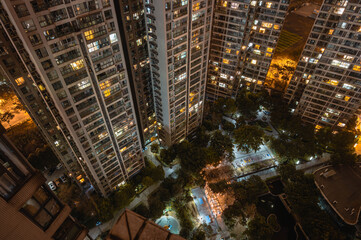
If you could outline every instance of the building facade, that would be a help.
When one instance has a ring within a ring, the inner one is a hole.
[[[46,104],[58,124],[57,128],[63,133],[84,172],[92,183],[102,194],[106,195],[141,169],[144,165],[141,150],[141,146],[126,66],[115,9],[113,2],[108,0],[98,1],[93,0],[89,1],[52,0],[16,1],[10,1],[2,1],[4,9],[13,28],[4,27],[9,34],[13,32],[17,34],[19,42],[15,42],[9,37],[21,61],[29,63],[23,64],[28,72],[27,78],[23,78],[23,82],[30,81],[37,89],[39,94],[46,100],[51,100],[52,105]],[[39,117],[32,114],[33,119]],[[21,46],[23,52],[18,52]],[[18,94],[22,94],[21,89]]]
[[[72,240],[78,240],[89,239],[87,236],[87,231],[84,227],[80,225],[69,215],[71,210],[69,206],[63,204],[46,185],[44,176],[38,171],[34,169],[14,146],[4,134],[5,129],[0,125],[0,208],[1,212],[0,219],[0,239],[15,240],[21,239],[24,240],[31,240],[35,239],[42,240],[61,240],[65,239]]]
[[[211,30],[213,0],[177,0],[173,1],[163,0],[144,0],[148,42],[148,48],[150,60],[153,88],[154,101],[159,135],[161,143],[168,146],[183,140],[187,136],[193,133],[196,128],[200,125],[202,121],[208,59],[209,45]]]
[[[219,98],[235,97],[240,84],[248,86],[253,91],[261,89],[265,82],[267,73],[277,44],[289,4],[289,0],[252,1],[248,0],[238,1],[231,1],[217,0],[215,4],[212,35],[207,87],[207,99],[212,100]]]
[[[156,121],[153,100],[152,79],[151,79],[149,59],[147,40],[145,21],[144,6],[142,0],[133,0],[123,1],[117,0],[115,6],[120,29],[120,35],[123,45],[125,61],[127,66],[129,81],[132,90],[133,102],[136,110],[135,112],[137,117],[139,128],[138,126],[139,132],[143,146],[150,143],[157,136],[156,129]]]
[[[305,121],[315,125],[332,127],[336,126],[343,127],[352,116],[359,113],[361,99],[361,2],[356,0],[325,0],[320,10],[301,56],[295,72],[290,83],[285,96],[288,102],[296,106],[295,112]]]

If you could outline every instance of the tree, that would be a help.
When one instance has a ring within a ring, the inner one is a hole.
[[[224,120],[222,123],[223,130],[227,131],[229,133],[233,132],[234,128],[235,130],[235,125],[232,123],[228,121]]]
[[[210,137],[206,132],[206,128],[202,126],[198,128],[196,132],[196,136],[193,142],[194,142],[195,145],[202,147],[207,147],[208,143],[209,143]]]
[[[337,152],[333,154],[332,154],[330,159],[330,163],[335,166],[338,165],[345,164],[350,166],[354,166],[355,164],[360,158],[356,153],[348,152],[343,152],[341,153]]]
[[[217,193],[222,193],[226,192],[227,188],[229,187],[226,180],[224,180],[214,183],[209,183],[209,186],[212,191],[212,192]]]
[[[102,222],[106,222],[112,219],[113,218],[113,214],[114,208],[113,210],[113,205],[111,204],[109,199],[102,198],[98,198],[96,202],[97,204],[98,216],[100,221]]]
[[[271,240],[273,235],[273,231],[271,227],[267,224],[265,219],[263,216],[257,215],[256,215],[254,219],[253,219],[248,223],[248,227],[244,233],[248,236],[250,240]]]
[[[78,187],[74,184],[73,183],[69,183],[67,184],[62,184],[59,186],[58,195],[59,199],[63,202],[71,206],[75,205],[74,204],[74,201],[78,201],[81,199],[79,199],[81,192]]]
[[[263,144],[264,131],[257,126],[248,125],[244,125],[237,128],[234,132],[234,138],[235,142],[238,146],[238,149],[247,153],[248,153],[252,150],[256,152],[261,148],[259,147]]]
[[[257,94],[250,92],[245,89],[243,89],[237,94],[236,104],[239,111],[244,117],[249,119],[251,118],[255,118],[260,107],[260,102],[258,98]]]
[[[226,153],[228,153],[230,155],[234,154],[233,153],[233,144],[231,139],[229,136],[223,135],[221,131],[219,130],[218,130],[214,132],[211,138],[210,146],[215,150],[219,157],[221,157]]]
[[[196,229],[193,233],[193,235],[191,239],[194,240],[204,240],[206,239],[205,232],[200,227]]]
[[[153,143],[151,146],[151,152],[154,153],[158,153],[159,149],[159,144],[157,143]]]
[[[35,153],[33,153],[29,155],[28,160],[32,165],[34,167],[40,170],[43,170],[45,166],[47,169],[55,168],[59,162],[58,158],[56,156],[48,145],[45,145],[41,148],[36,149]]]
[[[10,122],[15,116],[12,112],[8,111],[5,112],[0,114],[0,121],[2,122],[6,122],[11,128]]]
[[[145,176],[142,180],[142,184],[146,187],[147,187],[153,184],[154,182],[154,181],[151,177],[147,176]]]

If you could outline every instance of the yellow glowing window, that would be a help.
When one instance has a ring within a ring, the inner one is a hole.
[[[214,70],[217,71],[220,69],[217,67],[215,67]]]
[[[130,16],[128,16],[130,15],[126,16],[126,20],[129,21],[130,21]]]
[[[200,3],[195,3],[197,4],[193,4],[193,11],[196,11],[200,9]]]
[[[267,2],[266,5],[267,8],[271,8],[272,6],[272,2]]]
[[[262,85],[263,82],[259,80],[257,82],[258,85]]]
[[[103,92],[104,93],[104,97],[107,97],[111,95],[110,89],[108,89]]]
[[[93,32],[94,34],[93,30],[89,30],[89,31],[84,32],[84,37],[85,35],[86,40],[90,40],[94,38]]]
[[[227,53],[231,53],[231,49],[228,49],[227,47],[226,52]]]
[[[330,35],[332,35],[334,31],[333,29],[330,29],[328,33]]]
[[[124,147],[119,151],[121,152],[125,151],[127,148],[128,147]]]
[[[317,130],[321,129],[323,127],[319,125],[316,125],[315,128]]]
[[[257,30],[257,26],[253,26],[252,28],[253,30]]]
[[[361,32],[361,27],[359,27],[359,30],[358,28],[357,32]]]
[[[42,91],[46,90],[45,89],[45,87],[44,86],[40,84],[39,86],[38,84],[39,89]]]
[[[239,53],[239,51],[236,51],[237,56]]]
[[[270,53],[266,53],[266,57],[271,57],[271,54]]]
[[[326,82],[326,83],[336,86],[338,85],[338,81],[334,80],[329,80],[327,81]]]
[[[321,53],[322,53],[326,50],[324,48],[321,48]]]
[[[271,23],[263,22],[262,25],[262,27],[270,28],[274,25]]]
[[[22,85],[25,81],[23,77],[18,77],[20,78],[15,79],[15,81],[18,86]]]
[[[85,181],[84,178],[82,178],[78,181],[81,183],[83,183]]]
[[[259,31],[261,33],[265,33],[265,28],[260,28]]]
[[[212,86],[213,85],[217,85],[217,81],[211,81]]]
[[[347,124],[340,122],[336,125],[338,126],[341,127],[343,127]]]
[[[273,48],[267,48],[267,52],[271,52],[272,53],[273,52]]]
[[[274,26],[275,31],[276,30],[280,29],[280,26],[276,24]]]
[[[354,71],[361,71],[361,66],[357,65],[354,65],[353,68]]]
[[[101,89],[102,90],[108,87],[110,87],[110,83],[108,79],[107,81],[104,82],[99,85]]]
[[[71,63],[70,64],[73,69],[74,70],[78,70],[84,67],[84,64],[82,59]]]
[[[227,1],[223,1],[222,5],[223,7],[227,7]]]
[[[260,45],[255,45],[255,49],[260,49]]]
[[[345,101],[349,101],[350,97],[346,96],[344,98]]]
[[[251,64],[257,64],[257,60],[253,59],[251,60]]]
[[[180,111],[182,114],[185,110],[185,108],[182,108]]]
[[[223,59],[223,63],[228,64],[229,64],[229,60],[227,59]]]

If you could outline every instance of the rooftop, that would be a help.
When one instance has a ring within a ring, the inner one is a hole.
[[[151,240],[155,239],[160,240],[186,240],[178,235],[176,235],[171,233],[167,230],[158,225],[144,217],[132,211],[131,211],[126,208],[110,231],[109,235],[107,236],[106,240],[131,240],[135,239],[140,240]]]
[[[355,225],[358,221],[360,213],[361,205],[361,163],[355,167],[351,167],[346,165],[336,167],[330,166],[323,167],[319,169],[314,172],[314,176],[316,185],[319,189],[324,197],[337,214],[342,218],[344,222],[351,225]]]

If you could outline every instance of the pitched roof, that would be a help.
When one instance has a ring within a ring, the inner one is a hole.
[[[125,209],[114,226],[112,228],[109,233],[106,240],[152,240],[156,239],[163,240],[186,240],[178,235],[176,235],[171,233],[167,230],[158,225],[144,217],[132,211]]]

